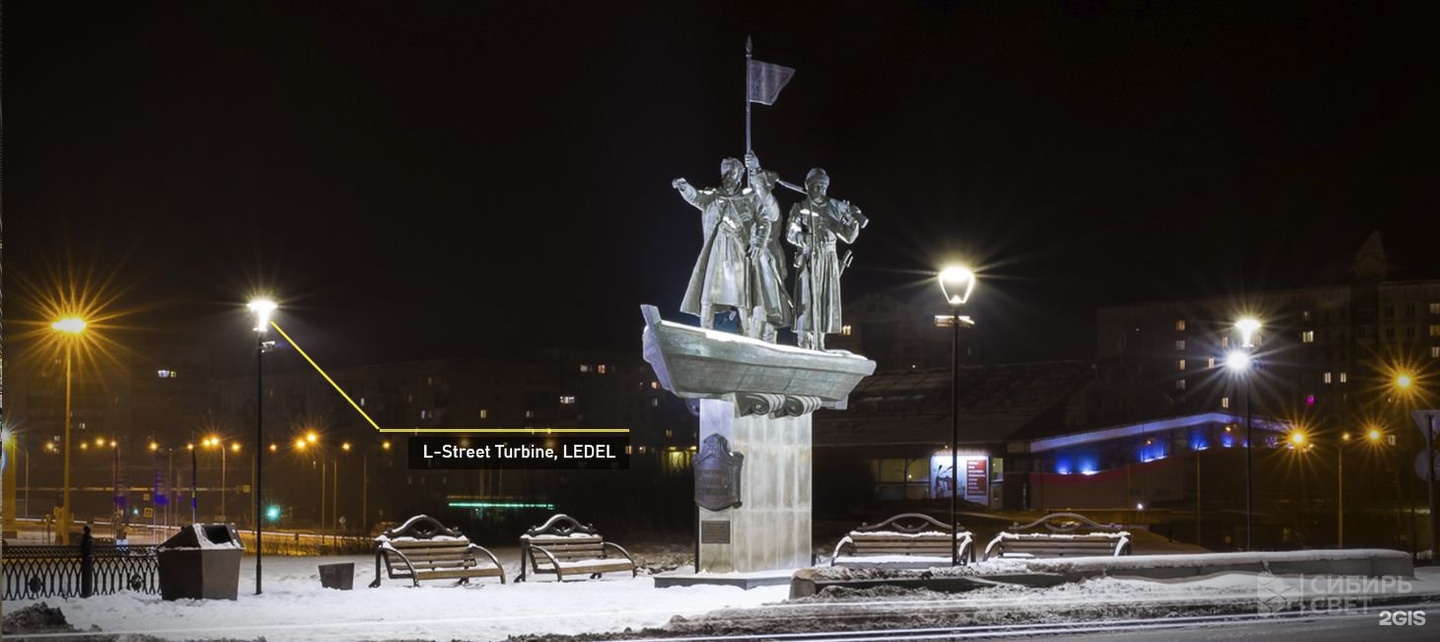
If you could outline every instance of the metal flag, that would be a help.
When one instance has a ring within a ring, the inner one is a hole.
[[[748,62],[748,101],[768,105],[773,105],[780,92],[794,74],[795,69],[751,59]]]

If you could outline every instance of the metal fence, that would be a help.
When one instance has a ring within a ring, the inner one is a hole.
[[[88,560],[82,558],[81,547],[77,545],[4,546],[3,552],[3,600],[11,600],[50,597],[84,597],[128,591],[159,595],[158,556],[155,546],[121,546],[96,544]],[[88,580],[82,572],[88,569]]]

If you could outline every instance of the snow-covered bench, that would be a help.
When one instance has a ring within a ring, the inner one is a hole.
[[[952,552],[958,539],[958,561],[963,564],[974,559],[973,538],[972,533],[962,530],[952,536],[952,527],[922,513],[905,513],[896,515],[874,525],[863,525],[851,531],[837,543],[831,562],[832,566],[876,566],[921,568],[953,565]]]
[[[606,540],[590,525],[583,525],[566,514],[556,514],[540,526],[531,528],[520,538],[521,552],[521,574],[514,579],[519,583],[527,578],[527,571],[535,573],[553,573],[560,582],[568,575],[582,575],[594,579],[606,572],[629,570],[634,578],[639,572],[632,556],[622,547]]]
[[[372,588],[380,586],[382,558],[388,575],[392,579],[412,579],[412,586],[418,586],[420,580],[441,579],[458,579],[461,584],[468,583],[470,577],[498,577],[503,585],[505,581],[504,570],[493,553],[469,540],[457,529],[448,528],[429,516],[418,515],[376,537],[376,566],[375,579],[368,585]]]
[[[1008,530],[1000,532],[987,546],[983,557],[988,560],[994,557],[1030,557],[1111,556],[1129,555],[1131,551],[1130,533],[1116,524],[1102,525],[1076,513],[1053,513],[1027,524],[1013,523]]]

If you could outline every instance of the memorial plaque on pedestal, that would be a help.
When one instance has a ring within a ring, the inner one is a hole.
[[[744,455],[730,451],[728,440],[723,435],[713,434],[705,438],[694,461],[695,479],[695,502],[701,507],[714,512],[741,505],[741,477]]]

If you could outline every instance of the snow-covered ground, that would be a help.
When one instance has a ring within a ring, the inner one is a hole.
[[[803,600],[787,601],[788,585],[744,589],[716,585],[655,588],[652,577],[613,573],[600,580],[560,582],[547,578],[502,585],[495,579],[473,580],[469,586],[434,580],[412,588],[408,582],[385,579],[379,589],[366,588],[374,575],[373,557],[265,557],[262,595],[254,595],[254,557],[242,560],[238,600],[162,600],[156,595],[123,594],[88,598],[11,601],[3,606],[7,614],[40,601],[61,609],[68,623],[81,631],[96,630],[111,634],[146,634],[174,640],[232,639],[306,642],[340,640],[502,640],[510,636],[639,630],[672,622],[678,633],[718,619],[793,622],[843,613],[904,612],[911,622],[956,620],[970,614],[1002,614],[1011,621],[1029,614],[1037,618],[1107,616],[1150,604],[1163,611],[1177,605],[1226,603],[1231,611],[1274,607],[1276,598],[1291,608],[1341,608],[1333,597],[1344,597],[1355,608],[1370,597],[1427,593],[1440,596],[1440,569],[1418,569],[1416,578],[1400,584],[1352,583],[1315,578],[1298,580],[1232,572],[1193,580],[1154,581],[1108,577],[1045,589],[998,587],[952,595],[925,591],[831,592]],[[322,589],[317,566],[338,562],[355,563],[354,591]],[[518,550],[496,550],[501,560],[518,560]],[[519,572],[517,563],[510,561],[510,578]],[[965,572],[984,572],[987,562]]]

